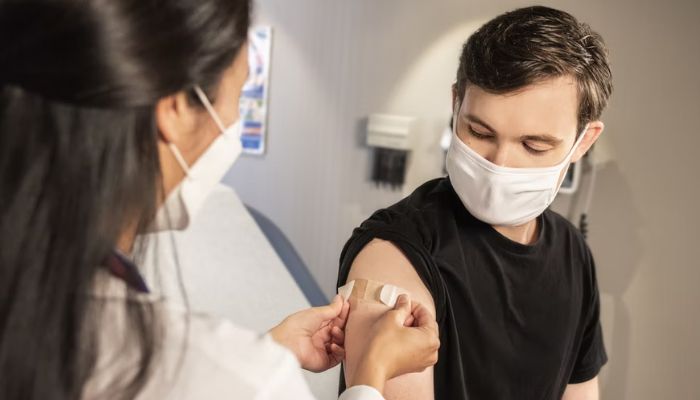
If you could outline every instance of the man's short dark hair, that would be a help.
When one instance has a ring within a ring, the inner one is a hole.
[[[547,79],[569,75],[577,81],[579,98],[578,123],[579,131],[589,122],[599,119],[612,92],[612,76],[608,60],[608,52],[602,37],[586,24],[578,22],[572,15],[563,11],[541,6],[533,6],[508,12],[489,21],[469,37],[463,48],[457,73],[456,89],[458,98],[462,100],[467,86],[473,84],[490,93],[501,94],[509,93]]]

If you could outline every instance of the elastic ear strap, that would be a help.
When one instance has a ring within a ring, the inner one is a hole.
[[[209,100],[204,92],[199,85],[195,85],[194,89],[199,99],[207,110],[211,116],[214,121],[223,133],[226,129],[223,123],[219,117],[212,104]]]
[[[398,296],[402,294],[409,294],[406,290],[393,285],[371,280],[363,279],[358,279],[349,282],[338,289],[338,293],[347,301],[351,298],[368,301],[378,302],[386,305],[390,307],[394,307]]]
[[[173,142],[168,142],[168,146],[176,160],[183,170],[188,177],[190,174],[189,168],[187,164],[178,149]]]
[[[567,156],[565,160],[567,163],[572,157],[576,150],[580,145],[580,144],[583,140],[588,129],[589,124],[586,124],[586,125],[582,131],[576,139],[576,140],[572,148]]]

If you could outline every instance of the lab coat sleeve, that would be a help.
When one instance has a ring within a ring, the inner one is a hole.
[[[338,400],[385,400],[379,391],[372,387],[361,385],[353,386],[344,391],[341,395]]]
[[[183,307],[165,302],[158,302],[144,297],[136,300],[145,301],[154,301],[154,307],[159,307],[161,322],[167,327],[162,338],[159,360],[150,378],[138,396],[137,400],[154,399],[185,400],[195,399],[314,400],[314,396],[307,384],[295,355],[275,341],[270,334],[261,335],[256,332],[237,326],[226,320],[187,310]],[[100,323],[106,328],[101,330],[98,340],[99,350],[96,370],[84,387],[85,398],[102,398],[104,392],[108,391],[116,374],[133,367],[132,360],[139,355],[123,335],[127,315],[123,302],[125,285],[109,275],[101,275],[105,281],[105,287],[95,294],[104,308]],[[384,400],[380,393],[371,387],[352,387],[340,396],[341,400]]]
[[[303,376],[299,365],[294,355],[285,349],[283,357],[276,362],[277,366],[275,370],[270,371],[267,377],[267,382],[256,398],[256,400],[297,399],[302,400],[314,400],[314,397],[309,388]],[[270,343],[272,343],[270,336],[266,335],[266,340]]]
[[[295,357],[288,350],[284,349],[284,356],[276,362],[277,368],[276,373],[268,376],[266,388],[260,394],[257,398],[267,400],[287,398],[294,399],[314,399],[301,372],[300,366]],[[364,385],[357,385],[348,389],[341,394],[338,400],[385,400],[379,391],[372,387]],[[276,344],[268,333],[262,340],[275,346],[282,347]]]
[[[314,399],[301,372],[299,365],[295,357],[289,352],[285,350],[286,356],[277,363],[278,368],[275,373],[268,376],[268,382],[265,389],[260,393],[256,399],[265,400],[280,399],[285,398],[303,400],[310,400]],[[372,387],[363,385],[358,385],[348,389],[341,394],[338,400],[385,400],[379,391]],[[265,339],[271,340],[269,335],[266,335]]]

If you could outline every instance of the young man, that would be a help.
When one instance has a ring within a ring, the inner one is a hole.
[[[612,91],[611,74],[602,37],[567,13],[544,7],[529,7],[503,14],[484,25],[468,39],[461,55],[453,96],[455,134],[447,158],[448,177],[427,182],[401,202],[377,212],[354,231],[341,256],[338,286],[355,279],[368,279],[396,285],[410,292],[413,299],[429,306],[439,323],[441,344],[438,365],[422,373],[400,376],[386,384],[386,399],[587,399],[598,399],[597,374],[607,360],[600,327],[598,290],[593,258],[580,232],[565,219],[548,209],[570,164],[581,159],[605,128],[599,118]],[[352,376],[374,321],[388,309],[380,303],[354,302],[347,326],[345,376]]]

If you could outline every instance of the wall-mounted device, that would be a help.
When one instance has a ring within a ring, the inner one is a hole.
[[[381,114],[373,114],[368,117],[367,132],[367,144],[374,148],[374,156],[372,176],[372,180],[379,185],[388,185],[395,189],[399,189],[404,184],[408,160],[412,146],[411,136],[415,123],[415,118],[404,116]]]
[[[559,193],[566,194],[574,194],[578,189],[580,184],[583,166],[583,160],[579,160],[579,162],[571,164],[563,180],[560,188]]]
[[[453,120],[451,116],[447,125],[441,134],[440,141],[440,147],[442,150],[442,158],[443,162],[442,163],[443,167],[442,170],[444,176],[448,174],[446,166],[446,156],[451,144],[453,133]]]
[[[587,153],[584,157],[575,164],[572,164],[572,167],[576,166],[580,171],[580,180],[585,182],[574,197],[574,206],[570,207],[569,218],[573,222],[577,211],[579,215],[579,227],[584,237],[587,237],[588,231],[588,215],[590,211],[595,188],[598,171],[614,160],[614,150],[611,143],[608,138],[609,134],[601,137]],[[584,180],[584,177],[588,178]]]

